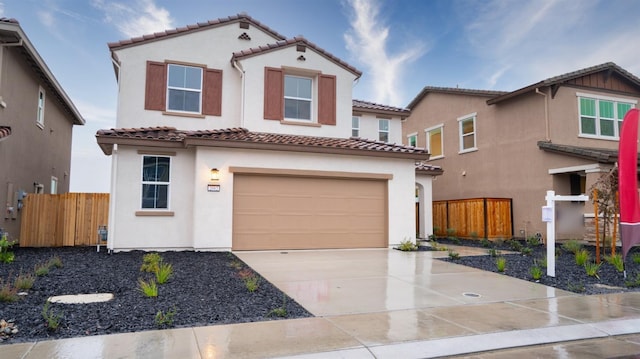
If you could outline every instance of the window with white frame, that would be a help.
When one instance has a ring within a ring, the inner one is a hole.
[[[58,178],[53,176],[51,178],[50,194],[57,194],[58,184]]]
[[[199,67],[188,66],[175,64],[168,64],[167,81],[167,110],[176,112],[201,113],[202,93],[202,85],[203,69]]]
[[[45,101],[45,97],[46,95],[44,90],[41,86],[38,91],[37,116],[37,125],[41,127],[44,127],[44,119]]]
[[[604,139],[619,139],[620,132],[624,116],[629,109],[635,107],[636,101],[627,99],[619,99],[610,97],[578,93],[578,104],[580,127],[580,135],[586,137],[592,137]]]
[[[462,153],[477,150],[476,143],[476,113],[466,115],[458,118],[459,128],[459,152]]]
[[[407,142],[408,146],[412,146],[417,147],[417,133],[413,133],[408,135],[407,136]]]
[[[426,147],[430,154],[430,159],[435,159],[440,158],[444,156],[443,145],[443,125],[442,124],[425,130],[427,141]]]
[[[170,171],[170,157],[160,156],[143,156],[142,175],[142,189],[141,208],[146,209],[168,209],[169,199]]]
[[[379,119],[378,122],[378,137],[379,141],[386,142],[390,141],[389,140],[389,119]]]
[[[352,116],[352,131],[351,136],[354,137],[359,137],[360,135],[360,117],[356,116]]]
[[[312,105],[312,91],[313,79],[306,77],[289,75],[285,75],[284,78],[284,115],[285,119],[311,121]]]

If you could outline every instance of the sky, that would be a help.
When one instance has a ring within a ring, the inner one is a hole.
[[[74,126],[70,188],[71,192],[109,192],[111,158],[101,152],[95,141],[96,130],[115,127],[117,100],[117,86],[107,43],[214,19],[244,13],[287,37],[302,36],[363,72],[363,76],[353,88],[353,98],[405,108],[425,86],[512,91],[551,77],[607,62],[614,62],[637,76],[640,76],[640,27],[637,20],[640,8],[639,0],[330,0],[0,0],[0,17],[15,18],[85,119],[86,126]]]

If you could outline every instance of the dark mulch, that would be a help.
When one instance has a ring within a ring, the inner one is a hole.
[[[0,263],[0,280],[11,283],[19,273],[33,273],[36,265],[46,262],[56,255],[63,263],[63,268],[52,268],[48,275],[36,278],[33,288],[16,302],[0,302],[0,319],[13,320],[20,331],[6,340],[0,339],[0,343],[10,343],[150,330],[168,327],[186,327],[282,319],[270,313],[274,309],[285,305],[287,318],[310,317],[310,313],[263,278],[259,281],[259,288],[254,292],[249,292],[238,273],[248,267],[232,253],[184,252],[162,252],[163,261],[173,265],[174,275],[167,284],[159,285],[159,295],[155,298],[144,297],[138,289],[138,278],[151,278],[152,274],[140,272],[144,252],[138,251],[110,254],[106,254],[104,248],[100,254],[93,247],[48,249],[20,248],[15,249],[15,262],[8,264]],[[64,315],[57,331],[48,330],[42,315],[43,306],[50,296],[86,293],[113,293],[115,298],[108,302],[88,304],[51,304],[49,309]],[[172,325],[158,326],[154,318],[158,311],[166,312],[175,308],[176,312]]]
[[[514,254],[500,254],[506,258],[506,268],[503,274],[513,277],[573,292],[585,294],[597,294],[640,291],[640,286],[627,286],[629,282],[636,279],[640,273],[640,264],[634,262],[632,258],[634,253],[640,253],[640,247],[633,247],[625,259],[627,277],[626,281],[623,274],[617,271],[614,266],[606,262],[601,254],[602,264],[598,272],[598,277],[587,276],[584,266],[576,265],[574,253],[564,251],[559,243],[556,247],[557,254],[555,265],[556,277],[550,277],[546,275],[546,268],[542,268],[544,273],[538,282],[534,280],[530,272],[535,263],[541,265],[546,257],[546,249],[545,245],[527,246],[526,241],[518,241],[522,247],[532,248],[531,255]],[[480,256],[465,256],[458,259],[444,258],[442,260],[464,265],[488,271],[499,273],[496,264],[496,258],[488,255]],[[487,248],[482,245],[479,240],[462,240],[454,241],[444,238],[436,240],[441,247],[454,244],[466,246],[480,247],[487,249],[494,248],[499,251],[513,251],[510,241],[506,241],[501,244],[493,243]],[[585,246],[591,256],[591,261],[595,261],[595,246]],[[621,253],[620,246],[615,253]],[[427,247],[421,250],[429,250]],[[608,248],[606,253],[610,254]]]

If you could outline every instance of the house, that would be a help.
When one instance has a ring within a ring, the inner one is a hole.
[[[109,44],[119,89],[116,129],[100,130],[95,137],[104,153],[112,157],[112,171],[108,247],[116,251],[136,249],[174,250],[261,250],[386,247],[415,236],[414,189],[418,182],[428,189],[433,176],[441,173],[439,168],[428,166],[426,171],[418,172],[414,163],[429,159],[426,149],[352,136],[354,107],[351,88],[362,72],[302,37],[287,38],[245,14],[241,14]],[[389,119],[388,136],[399,141],[401,133],[400,119],[408,114],[406,110],[380,107],[356,112]]]
[[[3,214],[0,224],[0,231],[8,232],[11,240],[19,239],[21,212],[23,200],[28,193],[64,193],[69,191],[69,183],[73,125],[84,125],[85,121],[24,32],[16,19],[0,18],[0,169],[0,201],[3,205]]]
[[[512,235],[522,237],[546,233],[546,224],[541,221],[541,207],[545,205],[546,191],[553,190],[560,195],[584,194],[602,174],[608,172],[616,162],[620,127],[626,110],[637,106],[640,95],[640,79],[614,63],[606,63],[543,80],[512,92],[491,91],[451,88],[425,87],[407,106],[412,112],[402,126],[406,142],[426,147],[432,155],[428,163],[446,168],[444,174],[433,183],[433,201],[481,198],[508,198],[512,200]],[[592,204],[574,203],[568,207],[578,207],[580,221],[594,221]],[[578,229],[569,224],[559,229],[558,238],[570,238],[578,233],[584,235],[581,222]]]

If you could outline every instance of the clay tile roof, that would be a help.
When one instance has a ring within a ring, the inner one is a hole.
[[[7,126],[0,126],[0,141],[10,136],[11,134],[11,127]]]
[[[11,23],[15,24],[19,24],[18,20],[14,19],[16,18],[11,18],[1,17],[0,20],[0,22]]]
[[[362,76],[362,72],[320,47],[301,36],[296,36],[296,37],[283,40],[277,42],[248,49],[232,53],[232,61],[264,53],[266,52],[284,48],[295,45],[303,45],[314,50],[323,56],[336,63],[354,74],[358,77]]]
[[[441,167],[427,164],[425,161],[420,161],[415,163],[415,169],[417,173],[433,175],[439,175],[443,174],[443,171]]]
[[[385,113],[398,115],[403,116],[407,116],[411,113],[409,109],[395,107],[391,106],[374,103],[361,100],[353,99],[352,102],[352,108],[354,112],[357,111],[377,113]]]
[[[201,130],[183,131],[170,127],[150,127],[146,128],[133,128],[102,130],[98,131],[96,135],[99,144],[107,155],[112,151],[109,146],[115,143],[139,144],[150,145],[167,146],[167,143],[173,143],[182,147],[201,146],[247,148],[273,150],[283,150],[301,152],[323,152],[340,154],[365,155],[389,157],[412,158],[418,160],[428,160],[428,151],[422,148],[393,144],[358,138],[336,138],[282,134],[255,132],[251,132],[244,128],[234,128],[210,130]]]
[[[457,94],[479,96],[489,97],[493,98],[509,93],[504,91],[485,90],[475,89],[453,88],[447,87],[443,87],[425,86],[422,90],[409,104],[406,108],[412,109],[416,105],[429,93],[440,93]]]
[[[167,30],[120,41],[108,43],[108,46],[112,51],[119,48],[131,45],[136,45],[144,42],[153,41],[169,37],[176,36],[191,32],[204,30],[210,28],[230,23],[241,21],[247,21],[262,29],[276,38],[281,39],[285,39],[285,37],[269,27],[263,24],[246,14],[238,14],[232,16],[211,20],[204,22],[200,22],[182,27]]]

